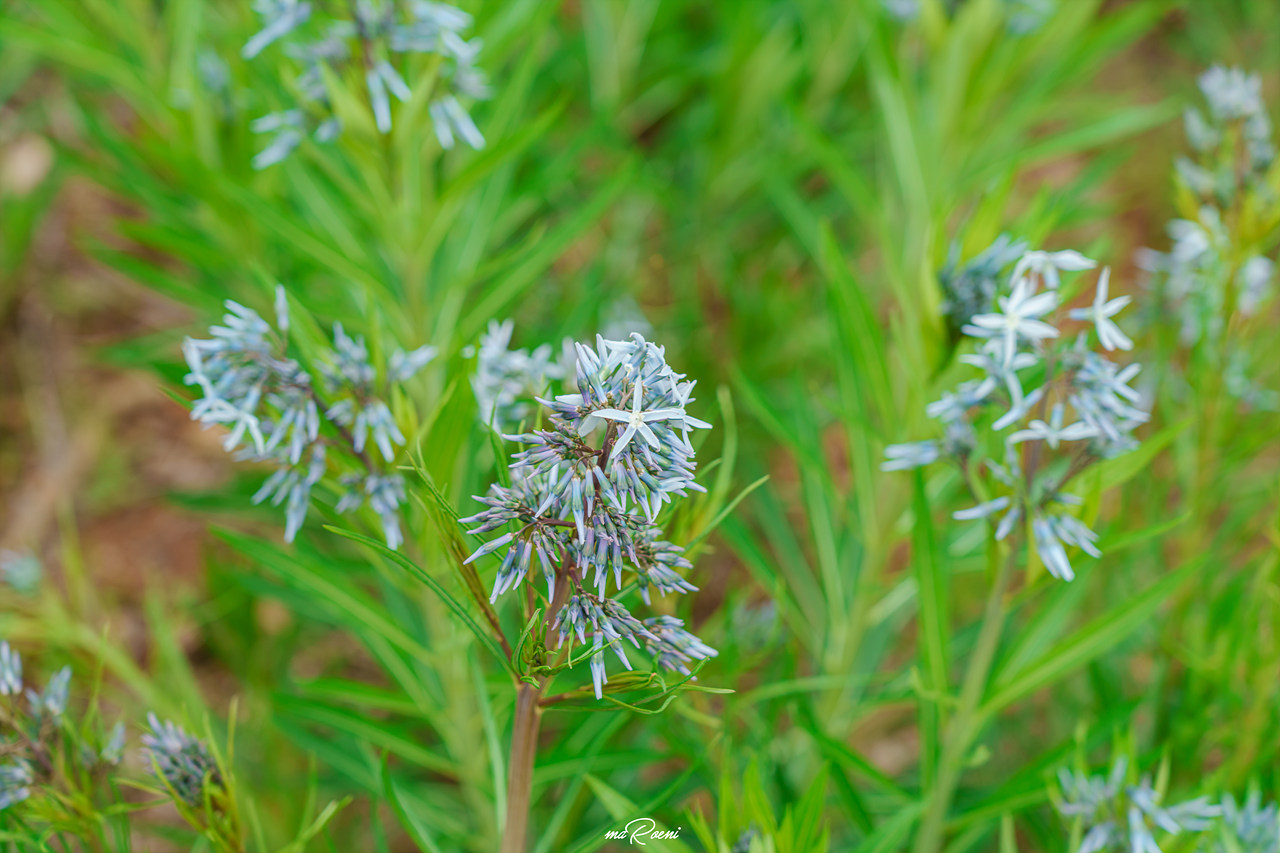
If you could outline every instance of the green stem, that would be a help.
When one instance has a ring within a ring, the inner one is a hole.
[[[947,729],[938,769],[915,846],[916,853],[937,853],[942,845],[946,820],[969,748],[980,727],[980,706],[1003,627],[1005,614],[1003,600],[1013,574],[1015,551],[1011,551],[1007,559],[1001,561],[986,602],[978,639],[964,677],[957,709]],[[996,543],[992,540],[991,545],[993,556]]]

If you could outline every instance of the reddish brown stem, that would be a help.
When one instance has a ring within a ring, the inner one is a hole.
[[[532,782],[542,710],[539,702],[543,687],[523,683],[518,687],[509,763],[506,821],[503,832],[501,853],[525,853],[531,800]]]
[[[506,816],[500,853],[524,853],[531,805],[532,778],[535,766],[542,711],[542,699],[550,680],[543,679],[537,685],[522,681],[518,687],[509,760]],[[551,626],[567,598],[574,566],[567,562],[559,567],[554,597],[549,603],[544,623]]]

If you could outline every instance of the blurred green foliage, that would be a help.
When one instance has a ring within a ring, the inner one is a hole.
[[[935,278],[954,242],[968,258],[1004,232],[1053,248],[1072,244],[1124,271],[1117,288],[1143,299],[1127,258],[1173,215],[1172,158],[1183,146],[1178,119],[1203,65],[1220,60],[1275,71],[1280,10],[1268,0],[1205,3],[1065,1],[1039,30],[1011,35],[1004,3],[969,0],[948,16],[936,0],[904,24],[873,0],[469,2],[496,97],[473,110],[488,147],[441,153],[421,103],[401,106],[389,137],[361,125],[359,91],[346,92],[351,129],[330,145],[306,144],[282,165],[255,173],[250,120],[288,103],[284,59],[240,60],[238,49],[258,26],[248,0],[14,0],[0,13],[0,146],[29,130],[56,146],[53,169],[32,192],[0,194],[0,312],[31,282],[32,238],[69,175],[87,179],[114,199],[117,215],[84,233],[78,248],[113,270],[192,309],[193,325],[118,344],[101,356],[181,388],[180,336],[212,320],[226,297],[266,310],[276,281],[287,284],[304,331],[339,320],[379,349],[430,342],[443,352],[396,412],[422,468],[459,510],[493,478],[495,450],[475,421],[463,351],[491,318],[515,317],[519,345],[593,335],[616,305],[635,298],[679,366],[707,388],[696,413],[719,427],[701,449],[711,493],[674,521],[683,535],[706,533],[735,495],[768,475],[700,544],[689,615],[720,654],[699,677],[734,694],[686,693],[661,714],[549,711],[535,774],[534,852],[610,850],[604,833],[642,815],[685,831],[671,850],[886,851],[909,847],[936,780],[941,738],[977,635],[988,572],[980,533],[949,523],[962,486],[949,471],[912,479],[879,471],[883,446],[920,432],[925,404],[950,383],[952,351]],[[1141,451],[1106,469],[1089,506],[1106,557],[1084,562],[1071,585],[1029,573],[1008,600],[1010,619],[982,695],[976,741],[945,823],[948,850],[1066,850],[1067,831],[1049,806],[1049,774],[1076,759],[1101,766],[1118,740],[1144,768],[1170,758],[1172,790],[1213,794],[1254,784],[1276,795],[1278,677],[1275,417],[1191,396],[1158,405]],[[246,509],[258,475],[248,471],[223,492],[173,496],[218,529],[207,550],[207,598],[180,602],[240,697],[238,780],[270,845],[285,844],[321,800],[357,796],[324,830],[330,850],[493,851],[501,828],[511,701],[502,673],[445,605],[382,554],[335,537],[313,521],[294,546],[278,544],[273,512]],[[151,665],[144,669],[92,623],[102,614],[51,593],[0,607],[0,635],[50,658],[100,662],[122,707],[174,716],[226,712],[227,696],[202,690],[172,631],[172,602],[150,597]],[[430,574],[462,598],[426,498],[411,510],[409,553]],[[69,526],[59,549],[73,588],[89,579]],[[1155,325],[1138,341],[1142,359],[1177,364]],[[1200,369],[1190,380],[1197,395],[1221,395],[1222,374]],[[1247,343],[1270,357],[1276,346],[1261,333]],[[269,625],[261,614],[278,604],[290,615]]]

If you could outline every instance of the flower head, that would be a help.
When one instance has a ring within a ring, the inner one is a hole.
[[[195,808],[203,802],[207,785],[222,786],[222,781],[218,768],[204,743],[170,721],[161,722],[154,713],[149,713],[147,719],[150,730],[142,739],[146,754],[156,773],[180,801]]]
[[[944,295],[943,311],[954,330],[958,330],[975,315],[994,311],[996,295],[1009,268],[1025,253],[1027,246],[1023,241],[1014,241],[1009,235],[1001,235],[986,249],[962,265],[959,261],[959,245],[953,245],[947,264],[938,274],[938,280]]]
[[[244,460],[269,463],[276,468],[251,501],[286,507],[285,541],[293,541],[306,521],[313,489],[336,467],[340,483],[349,489],[339,501],[339,511],[355,510],[367,500],[377,513],[389,548],[403,542],[398,518],[404,490],[400,475],[384,470],[382,463],[393,463],[406,441],[387,401],[395,388],[410,380],[437,355],[434,347],[424,346],[411,350],[393,349],[382,371],[373,361],[363,336],[348,334],[340,322],[333,326],[333,347],[318,354],[311,370],[288,354],[288,301],[283,288],[276,288],[274,327],[251,309],[228,300],[224,325],[211,327],[209,339],[187,339],[183,347],[190,370],[185,382],[198,387],[203,395],[192,404],[192,419],[226,428],[224,447]]]
[[[39,585],[43,571],[39,560],[33,553],[1,549],[0,554],[0,585],[7,585],[21,593],[28,594],[35,592]]]
[[[1095,263],[1072,251],[1052,253],[1026,252],[1014,267],[1006,294],[996,296],[999,312],[975,315],[963,331],[980,341],[975,351],[961,354],[956,360],[979,371],[976,378],[967,379],[926,407],[926,414],[942,424],[942,438],[886,446],[882,470],[891,471],[922,467],[946,458],[964,468],[976,505],[954,512],[956,520],[984,520],[993,525],[997,540],[1009,537],[1022,521],[1029,522],[1030,543],[1051,575],[1067,581],[1074,577],[1069,550],[1075,548],[1097,558],[1096,535],[1070,509],[1076,501],[1062,491],[1067,481],[1096,461],[1123,453],[1134,446],[1133,431],[1148,419],[1139,394],[1128,384],[1138,372],[1139,365],[1118,365],[1091,349],[1091,335],[1105,351],[1133,346],[1112,319],[1130,298],[1108,299],[1109,269],[1101,272],[1093,308],[1060,312],[1056,271],[1089,269]],[[1070,343],[1060,340],[1058,325],[1064,319],[1087,322],[1087,327]]]
[[[1060,282],[1059,273],[1063,271],[1080,271],[1092,269],[1096,266],[1096,262],[1073,250],[1066,250],[1057,252],[1035,251],[1026,252],[1014,268],[1012,277],[1016,281],[1027,275],[1038,275],[1043,281],[1045,286],[1052,291],[1058,289]]]
[[[1203,73],[1197,82],[1208,103],[1214,118],[1219,121],[1247,118],[1264,110],[1261,78],[1255,74],[1248,74],[1242,69],[1215,65]]]
[[[1270,117],[1262,98],[1262,79],[1241,69],[1213,66],[1198,79],[1209,111],[1188,107],[1184,120],[1193,155],[1176,160],[1176,175],[1183,200],[1179,216],[1166,226],[1172,244],[1166,253],[1145,248],[1137,254],[1138,264],[1150,274],[1150,284],[1165,308],[1181,322],[1181,342],[1190,349],[1204,341],[1219,343],[1232,327],[1234,317],[1251,317],[1274,292],[1274,259],[1261,252],[1271,248],[1270,225],[1280,213],[1280,202],[1268,180],[1277,151]],[[1243,391],[1253,386],[1249,381],[1236,384]],[[1233,350],[1243,350],[1236,340]]]
[[[1058,770],[1060,798],[1055,805],[1062,816],[1080,820],[1086,830],[1077,853],[1094,853],[1113,850],[1128,853],[1161,853],[1156,838],[1162,834],[1173,836],[1186,832],[1204,832],[1221,812],[1221,808],[1202,797],[1171,806],[1163,806],[1162,794],[1151,787],[1149,778],[1143,777],[1137,784],[1125,785],[1128,763],[1122,756],[1115,761],[1108,776],[1088,776],[1078,771]]]
[[[63,667],[54,674],[49,680],[44,691],[40,693],[27,689],[27,697],[33,712],[39,717],[55,721],[60,720],[66,710],[69,696],[69,687],[72,674],[70,667]]]
[[[512,431],[533,412],[533,400],[546,392],[551,382],[564,379],[572,370],[572,355],[559,361],[554,357],[550,346],[545,344],[534,349],[511,349],[510,345],[515,323],[508,319],[502,323],[491,321],[476,347],[465,352],[476,357],[476,369],[471,381],[480,420],[487,425],[494,425],[502,431]]]
[[[1032,420],[1026,429],[1017,431],[1011,434],[1007,440],[1012,444],[1036,440],[1043,441],[1052,449],[1056,450],[1062,441],[1079,441],[1094,437],[1097,433],[1097,429],[1082,420],[1066,426],[1063,425],[1065,408],[1062,403],[1056,403],[1052,409],[1049,423],[1039,419]]]
[[[253,167],[261,169],[282,161],[310,135],[317,142],[329,142],[342,131],[333,107],[328,79],[358,63],[376,129],[383,135],[392,128],[392,98],[404,104],[413,97],[413,86],[403,75],[406,54],[437,55],[441,64],[439,75],[433,79],[428,111],[442,149],[452,148],[458,138],[477,150],[486,142],[459,98],[474,100],[490,97],[485,75],[475,66],[482,41],[462,37],[473,23],[470,15],[450,5],[422,0],[401,3],[355,3],[330,7],[301,0],[260,0],[256,5],[264,26],[242,48],[243,57],[250,60],[274,44],[283,43],[285,52],[303,67],[295,86],[301,97],[297,107],[272,113],[253,122],[253,132],[274,135],[268,146],[254,158]]]
[[[548,601],[565,600],[550,625],[564,643],[570,636],[591,647],[591,672],[595,694],[602,697],[607,678],[604,652],[609,649],[630,669],[624,644],[649,651],[658,665],[688,674],[687,662],[712,657],[716,652],[688,633],[677,618],[640,621],[610,592],[610,582],[619,593],[628,574],[647,603],[652,589],[664,594],[695,590],[680,572],[692,568],[679,547],[665,540],[656,520],[663,506],[701,487],[693,480],[696,467],[690,432],[711,426],[688,413],[695,384],[668,367],[663,350],[636,333],[624,342],[598,338],[594,347],[576,344],[574,392],[538,399],[546,409],[547,427],[530,433],[505,436],[527,447],[513,456],[510,486],[494,484],[487,495],[475,498],[487,508],[462,522],[477,525],[470,533],[481,535],[509,528],[473,552],[468,563],[488,554],[502,554],[493,590],[494,600],[524,582],[532,570],[540,571],[546,583]]]
[[[1280,853],[1280,810],[1274,802],[1263,804],[1260,793],[1254,789],[1243,802],[1238,802],[1229,794],[1225,795],[1221,803],[1221,818],[1215,831],[1210,834],[1208,842],[1200,847],[1201,853]]]
[[[1021,277],[1016,279],[1010,295],[998,298],[1000,312],[975,315],[962,331],[973,337],[998,339],[1001,343],[1002,365],[1007,369],[1011,364],[1020,344],[1058,337],[1058,329],[1039,319],[1057,307],[1058,299],[1056,292],[1050,291],[1035,293],[1030,278]]]
[[[941,449],[937,441],[926,441],[889,445],[884,450],[886,459],[881,465],[881,470],[888,472],[892,471],[913,469],[931,464],[939,459],[941,455]]]
[[[34,774],[29,764],[20,759],[13,763],[0,765],[0,812],[29,798],[31,794],[31,787],[34,783]]]

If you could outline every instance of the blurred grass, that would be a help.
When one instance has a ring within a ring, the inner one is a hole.
[[[699,809],[698,844],[731,843],[753,822],[822,804],[833,850],[904,848],[930,784],[953,687],[973,646],[987,571],[979,540],[943,521],[961,485],[946,472],[911,481],[878,471],[883,445],[921,432],[924,404],[948,383],[953,343],[943,328],[935,276],[954,240],[970,255],[1004,231],[1052,247],[1076,245],[1122,269],[1137,244],[1161,245],[1171,155],[1182,147],[1177,119],[1203,64],[1276,58],[1273,3],[1066,2],[1041,30],[1012,38],[998,0],[969,0],[951,17],[929,2],[915,24],[896,23],[875,0],[670,3],[591,0],[562,5],[512,0],[474,8],[497,98],[475,111],[489,148],[440,156],[426,121],[406,115],[388,140],[354,130],[336,146],[307,146],[279,168],[254,173],[248,120],[286,102],[280,66],[237,59],[255,21],[247,3],[13,2],[0,19],[3,152],[29,131],[56,149],[52,170],[32,192],[0,192],[0,309],[13,329],[25,304],[49,298],[36,236],[74,175],[111,199],[110,219],[76,233],[77,252],[209,320],[227,296],[261,307],[277,279],[289,286],[303,330],[340,318],[379,346],[430,341],[444,352],[402,410],[419,412],[421,464],[458,508],[489,479],[493,450],[473,426],[462,351],[491,317],[515,316],[524,343],[592,335],[613,304],[634,296],[681,368],[702,382],[701,416],[718,423],[702,457],[726,457],[715,493],[680,524],[695,531],[745,485],[769,476],[709,537],[695,574],[698,630],[722,653],[701,675],[733,696],[686,695],[660,716],[552,713],[536,778],[538,851],[606,849],[603,832],[638,810],[674,826]],[[240,473],[230,487],[175,498],[187,510],[235,529],[203,543],[207,582],[185,597],[204,663],[192,670],[160,598],[147,597],[147,669],[94,627],[112,607],[79,587],[76,514],[93,512],[67,495],[58,532],[33,543],[63,567],[70,608],[46,599],[4,617],[0,632],[59,655],[106,660],[125,704],[193,714],[243,695],[245,758],[272,838],[295,828],[309,752],[326,793],[362,792],[364,807],[334,821],[337,848],[493,850],[502,808],[508,694],[466,629],[380,555],[343,547],[316,526],[293,549],[275,544],[272,516],[246,508],[256,475]],[[1133,732],[1144,757],[1171,753],[1177,782],[1276,787],[1276,548],[1274,426],[1256,417],[1235,422],[1209,490],[1188,495],[1182,413],[1168,408],[1148,429],[1146,454],[1107,473],[1121,493],[1096,506],[1106,556],[1068,586],[1033,579],[1020,589],[983,709],[984,733],[951,815],[952,851],[993,848],[1006,813],[1031,849],[1058,849],[1060,832],[1046,805],[1045,776],[1080,748],[1098,757],[1115,732]],[[140,370],[178,388],[180,325],[87,347],[86,357]],[[417,510],[413,559],[447,579],[447,550]],[[25,447],[41,426],[28,406],[25,427],[6,424],[6,445]],[[198,70],[205,51],[226,62],[226,87],[211,87]],[[21,455],[5,448],[5,482],[25,469]]]

